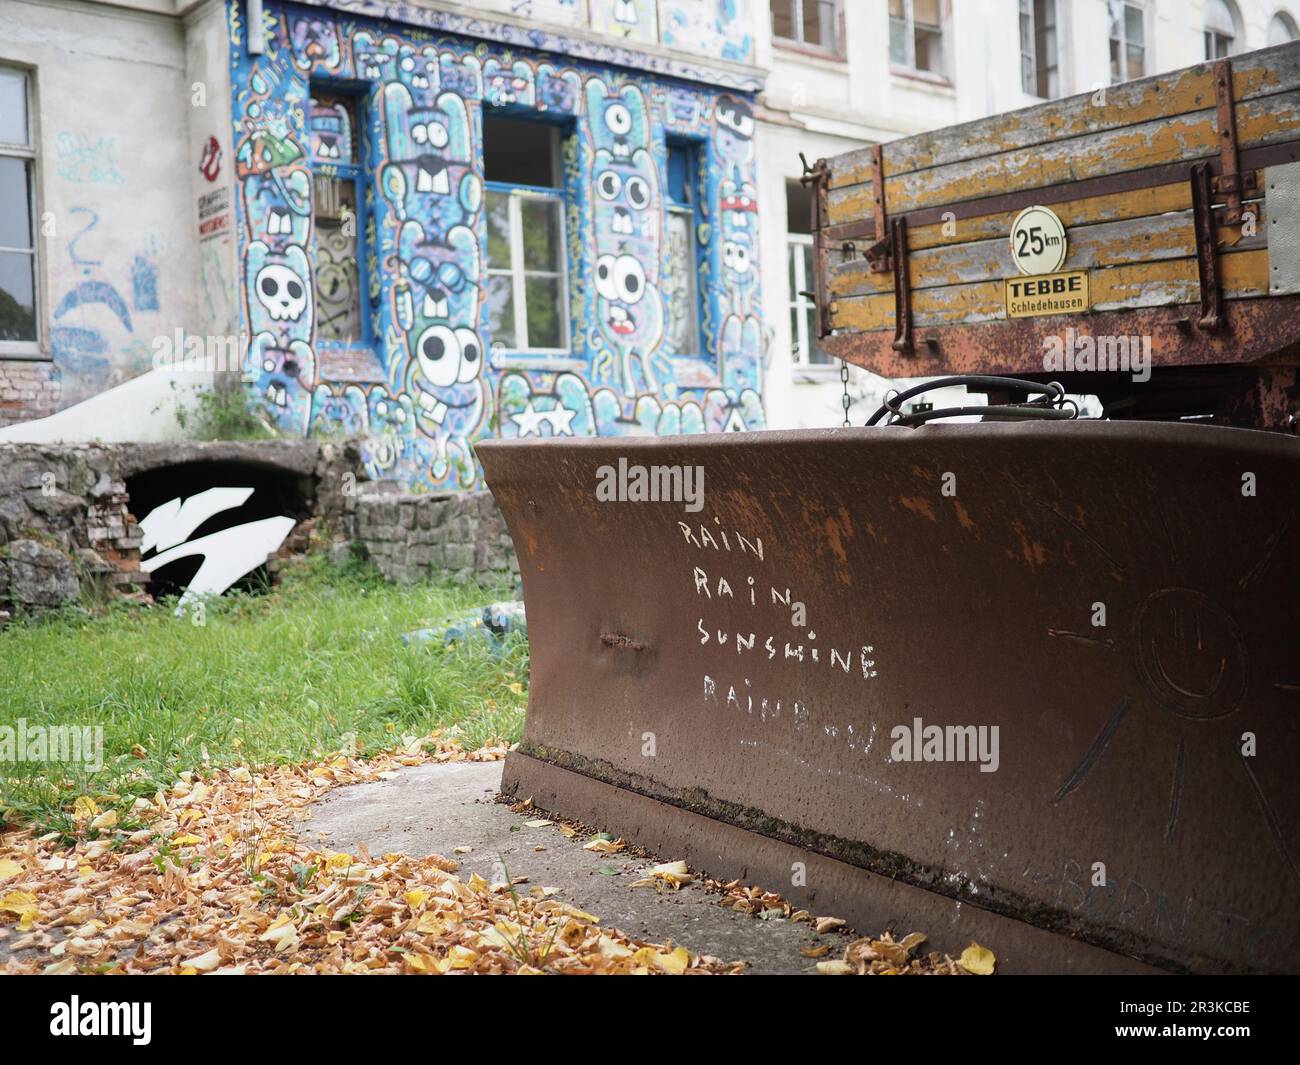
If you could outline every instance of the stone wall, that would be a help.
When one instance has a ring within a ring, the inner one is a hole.
[[[405,584],[428,579],[489,584],[518,581],[518,565],[503,518],[489,492],[411,496],[391,483],[365,482],[357,445],[283,439],[279,441],[104,445],[0,444],[0,628],[17,611],[43,611],[76,601],[82,592],[93,590],[99,595],[148,591],[149,577],[140,570],[141,533],[128,491],[128,481],[142,472],[198,462],[241,463],[271,467],[296,479],[305,505],[298,524],[269,566],[275,572],[286,556],[303,554],[314,542],[330,541],[337,557],[353,552],[371,559],[386,579]],[[178,481],[177,495],[186,494]]]
[[[146,589],[149,577],[140,570],[141,533],[128,494],[127,479],[145,471],[200,462],[240,462],[267,466],[297,478],[309,514],[290,537],[290,546],[305,544],[304,530],[346,539],[351,536],[350,506],[360,474],[359,453],[355,445],[292,441],[114,445],[0,444],[0,625],[16,610],[41,611],[74,602],[81,592],[97,588],[100,594]]]
[[[354,500],[352,533],[360,551],[374,563],[387,580],[407,584],[430,578],[465,583],[474,580],[485,584],[518,580],[518,564],[505,523],[490,492],[429,495],[412,495],[399,492],[393,484],[367,486]]]

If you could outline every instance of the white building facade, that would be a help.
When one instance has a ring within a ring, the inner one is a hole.
[[[672,197],[674,151],[695,148],[698,168],[721,220],[695,254],[727,287],[714,284],[713,307],[692,290],[682,330],[712,350],[729,345],[731,374],[633,365],[631,345],[618,402],[593,402],[592,431],[683,431],[687,423],[707,429],[835,425],[843,419],[841,368],[816,349],[813,320],[808,194],[799,183],[801,164],[861,147],[1296,38],[1300,0],[480,0],[476,3],[405,0],[0,0],[0,439],[147,438],[175,435],[174,382],[149,372],[158,336],[239,336],[251,328],[232,214],[263,165],[245,154],[264,134],[241,108],[260,95],[237,80],[273,63],[243,32],[255,11],[284,59],[272,74],[316,85],[341,28],[351,34],[333,73],[345,74],[368,15],[414,46],[444,33],[466,54],[531,53],[534,68],[519,74],[526,94],[557,56],[576,69],[565,76],[631,86],[662,119],[641,130],[660,156],[665,230],[689,234],[694,200]],[[535,375],[519,397],[526,420],[536,415],[533,392],[554,403],[554,376],[575,368],[577,326],[506,367]],[[322,354],[323,406],[381,380],[347,352]],[[850,374],[851,418],[864,422],[891,383],[855,369]],[[593,190],[543,189],[601,230]],[[647,259],[674,293],[684,287],[670,239],[661,262]],[[723,194],[715,161],[731,151],[740,194]],[[307,166],[283,153],[266,166],[309,183]],[[586,276],[570,262],[569,300],[590,297]],[[579,261],[593,250],[577,240],[554,254]],[[704,414],[691,421],[682,396],[693,389]],[[649,424],[639,393],[652,394],[660,416]],[[371,271],[381,292],[393,254]],[[488,261],[484,287],[510,272]],[[359,402],[332,406],[374,422]],[[510,399],[496,382],[490,399],[499,409]],[[747,196],[752,171],[758,211]],[[407,382],[387,382],[396,397]],[[516,290],[530,283],[521,267]]]

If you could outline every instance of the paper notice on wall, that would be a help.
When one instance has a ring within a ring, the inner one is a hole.
[[[198,197],[198,233],[200,240],[207,240],[226,235],[230,230],[230,193],[228,188],[219,188]]]

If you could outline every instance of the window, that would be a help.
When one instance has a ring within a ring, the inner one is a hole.
[[[941,4],[944,0],[889,0],[889,30],[891,62],[897,66],[943,76],[945,72]]]
[[[1296,23],[1292,17],[1285,12],[1278,12],[1270,21],[1267,32],[1267,45],[1272,46],[1282,44],[1296,40],[1300,35]]]
[[[484,113],[483,125],[487,231],[487,298],[490,333],[494,350],[520,353],[567,354],[569,349],[563,191],[559,161],[560,130],[556,126]]]
[[[817,323],[815,303],[809,294],[814,287],[813,239],[811,232],[811,190],[797,182],[787,184],[787,248],[789,295],[792,346],[792,361],[797,365],[823,365],[832,361],[817,343]]]
[[[837,0],[772,0],[770,5],[773,35],[778,38],[830,51],[837,51]]]
[[[317,339],[322,343],[354,348],[365,343],[365,323],[360,264],[363,260],[360,182],[361,176],[357,97],[316,92],[311,99],[311,137],[316,255],[314,265]],[[289,218],[283,217],[284,232],[289,232]]]
[[[1056,13],[1056,0],[1020,0],[1020,35],[1022,78],[1022,89],[1028,94],[1052,100],[1060,95]]]
[[[35,156],[29,118],[29,83],[26,72],[0,66],[0,204],[3,208],[0,212],[0,351],[16,354],[35,354],[38,350],[36,299],[34,192],[33,171]]]
[[[700,249],[697,235],[699,222],[696,206],[699,166],[698,152],[693,145],[669,142],[667,153],[667,181],[666,190],[668,270],[661,283],[667,306],[666,346],[669,352],[676,355],[700,355],[700,343],[698,279]]]
[[[1205,11],[1204,43],[1206,60],[1210,61],[1228,57],[1233,53],[1236,34],[1236,22],[1232,8],[1225,0],[1207,0]]]
[[[1108,0],[1110,44],[1111,83],[1116,84],[1141,77],[1145,75],[1144,12],[1141,6],[1121,0]]]

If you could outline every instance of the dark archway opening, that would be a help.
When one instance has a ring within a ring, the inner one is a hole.
[[[131,513],[147,532],[141,555],[142,568],[166,553],[177,557],[153,570],[148,590],[156,597],[178,596],[191,586],[209,556],[233,550],[235,541],[252,526],[264,532],[254,542],[270,545],[288,525],[273,519],[291,519],[294,525],[313,514],[314,479],[270,465],[228,460],[191,462],[148,469],[126,478]],[[266,589],[272,580],[265,561],[238,577],[230,587],[252,591]],[[185,503],[216,488],[229,491],[204,498],[206,506]],[[200,553],[187,553],[186,545],[202,540]],[[244,499],[235,489],[252,490]]]

